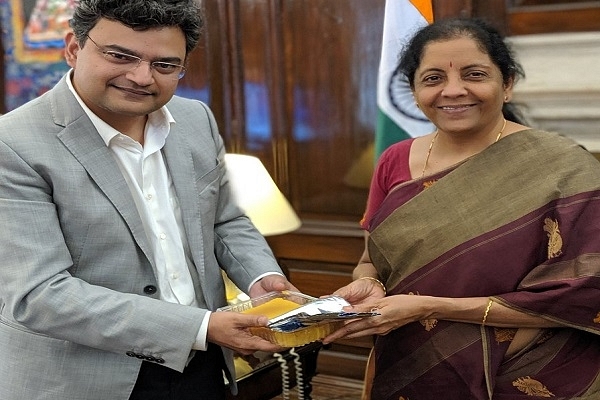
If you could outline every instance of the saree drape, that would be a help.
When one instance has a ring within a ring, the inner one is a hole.
[[[510,135],[458,165],[434,175],[403,183],[390,193],[370,222],[369,254],[390,295],[405,294],[447,297],[488,297],[508,307],[557,322],[562,328],[533,330],[500,328],[455,322],[430,320],[412,323],[377,338],[375,346],[375,373],[372,400],[486,399],[503,400],[543,398],[582,399],[600,399],[600,163],[588,152],[570,140],[547,132],[528,130]],[[506,352],[514,338],[525,341],[518,353],[507,356]]]

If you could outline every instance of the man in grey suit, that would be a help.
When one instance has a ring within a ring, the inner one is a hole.
[[[253,297],[275,290],[295,288],[286,280],[265,241],[233,200],[225,173],[224,146],[211,113],[203,103],[174,96],[178,80],[183,76],[185,59],[197,43],[202,20],[193,0],[81,0],[72,21],[72,31],[66,35],[65,58],[72,70],[49,92],[0,118],[0,392],[0,400],[187,399],[222,399],[225,395],[223,370],[233,382],[233,352],[278,351],[282,349],[248,332],[247,327],[267,325],[266,317],[213,311],[226,304],[221,270]]]

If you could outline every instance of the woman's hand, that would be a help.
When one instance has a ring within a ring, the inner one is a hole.
[[[395,329],[412,322],[427,318],[425,305],[430,298],[425,296],[405,295],[395,295],[382,298],[366,301],[345,310],[351,312],[376,312],[380,315],[350,321],[341,328],[331,334],[322,340],[326,344],[342,338],[353,338],[371,335],[384,335]]]
[[[337,290],[333,294],[343,297],[347,301],[354,306],[372,302],[381,299],[386,295],[385,288],[381,282],[374,278],[367,278],[363,277],[355,280],[349,284]]]

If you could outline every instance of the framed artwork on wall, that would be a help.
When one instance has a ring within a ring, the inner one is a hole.
[[[34,4],[30,4],[26,1],[20,0],[6,0],[10,2],[11,18],[11,25],[13,33],[13,49],[15,60],[20,63],[41,62],[54,62],[62,60],[64,44],[63,38],[65,33],[69,28],[68,22],[72,15],[73,10],[76,4],[76,0],[37,0]]]
[[[0,24],[2,28],[2,42],[4,49],[4,93],[5,111],[9,111],[40,95],[56,84],[69,68],[64,59],[64,45],[63,38],[77,0],[0,0]]]

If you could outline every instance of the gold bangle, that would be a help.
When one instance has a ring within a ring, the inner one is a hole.
[[[488,315],[489,312],[493,303],[493,299],[489,299],[487,306],[484,313],[482,322],[481,327],[485,326],[485,325]]]
[[[384,293],[384,295],[387,295],[387,291],[385,286],[380,280],[373,277],[366,276],[364,277],[358,278],[358,280],[364,279],[373,281],[374,282],[380,286]]]

